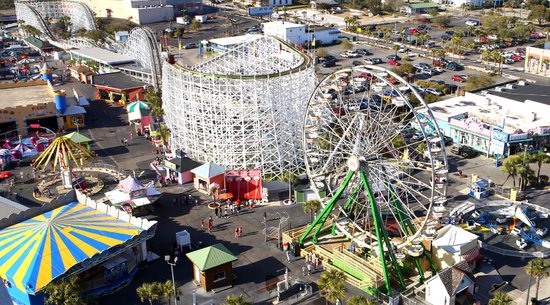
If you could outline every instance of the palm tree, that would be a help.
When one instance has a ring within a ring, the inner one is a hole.
[[[320,208],[321,206],[321,202],[318,200],[309,200],[304,203],[303,208],[305,213],[309,213],[310,215],[311,222],[313,222],[313,213],[317,212]]]
[[[145,302],[146,299],[148,301],[150,305],[153,305],[153,301],[157,300],[161,297],[162,291],[161,284],[157,282],[149,283],[146,282],[136,289],[136,292],[141,302]]]
[[[350,305],[376,305],[377,303],[376,301],[372,300],[369,299],[364,296],[360,295],[356,295],[349,298],[348,297],[347,304]]]
[[[50,282],[44,289],[44,293],[45,297],[44,303],[47,305],[74,305],[85,304],[85,303],[81,295],[81,284],[77,276],[73,276],[68,279]]]
[[[400,48],[400,46],[398,45],[393,45],[392,48],[395,52],[396,57],[397,55],[397,53]]]
[[[23,24],[21,27],[25,33],[29,36],[37,37],[41,35],[43,33],[32,25]]]
[[[503,166],[502,171],[508,175],[506,179],[503,184],[512,176],[513,182],[514,189],[516,186],[516,177],[518,173],[518,168],[517,163],[515,160],[515,156],[511,156],[503,161]]]
[[[167,146],[171,133],[170,129],[165,125],[163,124],[161,124],[158,129],[159,138],[164,146]]]
[[[238,295],[232,294],[228,296],[227,295],[224,305],[251,305],[252,303],[246,299],[244,295],[242,294]]]
[[[488,305],[512,305],[513,301],[511,297],[505,292],[498,291],[493,294],[493,298],[490,300],[489,301]]]
[[[540,282],[541,278],[550,277],[550,272],[547,270],[550,266],[549,262],[539,258],[531,260],[525,268],[526,273],[530,275],[530,284],[532,277],[536,277],[537,281],[536,286],[536,293],[535,298],[538,300]],[[529,299],[530,286],[529,285],[527,299]]]
[[[159,284],[161,288],[161,291],[164,297],[168,300],[168,304],[170,305],[172,302],[172,298],[174,295],[174,286],[172,281],[170,280],[165,281],[167,282],[161,283]]]
[[[543,163],[550,163],[550,158],[545,152],[541,151],[540,151],[532,155],[531,156],[531,161],[536,163],[538,167],[537,172],[537,183],[541,184],[540,183],[540,174]]]
[[[344,284],[346,279],[345,273],[339,270],[335,269],[330,270],[325,272],[320,278],[317,283],[321,291],[325,294],[326,302],[328,305],[328,300],[334,302],[338,299],[343,299],[345,295],[346,291]]]

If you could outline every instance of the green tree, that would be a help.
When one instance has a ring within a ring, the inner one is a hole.
[[[537,183],[541,184],[540,178],[540,174],[542,166],[545,163],[550,163],[550,157],[546,153],[542,151],[535,152],[537,153],[531,155],[531,161],[536,163],[538,168],[537,171]]]
[[[531,282],[531,278],[535,277],[537,281],[536,286],[536,293],[535,297],[538,301],[539,290],[540,286],[540,280],[550,276],[550,272],[548,271],[548,267],[550,267],[550,264],[545,260],[538,258],[536,258],[531,260],[525,268],[526,273],[530,275],[530,284]],[[529,292],[531,287],[529,285],[528,289],[528,293],[527,300],[529,297]]]
[[[64,15],[60,18],[59,18],[58,22],[60,26],[63,31],[69,31],[69,29],[72,25],[71,19],[70,16],[66,15]]]
[[[516,186],[516,177],[518,173],[517,164],[513,158],[513,156],[509,156],[511,157],[504,159],[503,164],[502,171],[508,175],[504,183],[512,176],[513,182],[514,189]]]
[[[544,21],[550,21],[550,12],[548,8],[547,8],[543,5],[534,5],[530,7],[530,13],[528,17],[530,19],[536,19],[538,22],[540,27]]]
[[[523,152],[519,154],[517,154],[515,159],[518,165],[517,170],[517,172],[520,178],[520,190],[522,190],[526,187],[528,182],[529,182],[529,178],[534,176],[534,172],[530,167],[530,162],[531,158],[528,152]]]
[[[350,305],[376,305],[377,303],[376,301],[372,300],[369,299],[364,296],[360,295],[355,295],[349,298],[348,297],[347,304]]]
[[[194,19],[195,20],[192,20],[189,26],[189,29],[195,31],[199,31],[201,29],[202,25],[198,20]]]
[[[341,300],[345,297],[346,289],[344,285],[346,278],[345,273],[339,270],[335,269],[330,269],[321,275],[320,279],[317,281],[320,291],[324,294],[328,305],[328,301],[334,302],[338,299]]]
[[[161,116],[164,114],[162,100],[161,96],[157,93],[153,87],[149,87],[145,95],[145,99],[149,106],[151,110],[151,114],[154,116]]]
[[[489,301],[488,305],[512,305],[513,301],[511,297],[505,292],[498,291],[493,294],[493,298],[489,300]]]
[[[161,124],[158,129],[157,131],[158,131],[159,138],[161,142],[164,146],[167,146],[171,135],[171,131],[166,125],[162,124]]]
[[[344,50],[351,50],[353,47],[353,45],[351,41],[349,40],[343,40],[341,45]]]
[[[326,50],[324,49],[316,49],[315,51],[315,55],[320,58],[326,57],[328,54]]]
[[[289,172],[285,172],[280,176],[280,180],[286,183],[290,183],[292,185],[296,185],[298,182],[298,177],[296,174]]]
[[[391,49],[392,47],[392,50],[396,51],[395,52],[396,57],[398,52],[398,51],[400,48],[400,46],[398,45],[392,45]]]
[[[490,76],[486,75],[470,75],[467,80],[466,82],[465,89],[467,91],[474,91],[479,89],[488,87],[494,85],[495,82]]]
[[[440,27],[449,27],[451,23],[451,19],[450,17],[445,15],[441,15],[441,16],[434,17],[432,20],[434,24],[435,24]]]
[[[303,208],[305,213],[309,213],[310,215],[310,222],[313,222],[313,214],[317,212],[321,207],[321,202],[318,200],[308,200],[304,203]]]
[[[174,286],[172,281],[170,280],[165,281],[167,282],[161,283],[159,284],[161,289],[162,295],[168,300],[168,304],[171,305],[173,296],[174,296]]]
[[[91,71],[95,74],[96,74],[99,72],[99,68],[98,64],[95,61],[89,60],[86,63],[86,65],[90,70]]]
[[[175,32],[175,37],[178,38],[182,38],[183,34],[183,29],[184,28],[178,27]]]
[[[433,8],[428,11],[428,12],[430,16],[435,17],[439,15],[439,9],[435,8]]]
[[[44,288],[44,301],[46,305],[80,305],[85,303],[81,295],[81,284],[77,276],[73,276],[68,279],[58,280],[51,282]]]
[[[224,305],[251,305],[252,303],[248,300],[246,298],[243,294],[238,295],[232,294],[228,296],[227,296],[225,300]]]
[[[105,41],[106,33],[100,30],[94,29],[95,30],[90,30],[86,32],[85,37],[86,37],[96,42],[103,42]]]
[[[157,282],[150,283],[146,282],[139,286],[136,290],[137,296],[138,296],[141,302],[143,302],[148,301],[150,305],[153,305],[153,301],[157,300],[161,297],[162,293],[162,284],[161,284]]]
[[[38,37],[43,33],[32,25],[23,24],[22,26],[21,24],[22,30],[29,36]]]

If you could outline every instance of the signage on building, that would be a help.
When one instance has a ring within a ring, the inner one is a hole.
[[[248,14],[251,16],[261,16],[272,15],[273,13],[273,9],[270,7],[249,7],[248,10]]]
[[[494,154],[498,154],[503,155],[505,150],[505,143],[501,141],[493,139],[491,142],[490,149],[490,153]]]
[[[539,127],[539,129],[538,133],[541,134],[550,134],[550,126],[545,126],[547,127]]]
[[[176,170],[176,164],[173,163],[167,160],[164,161],[164,166],[165,166],[173,170]]]
[[[508,142],[509,134],[505,132],[499,130],[493,129],[492,137],[495,141],[496,140],[503,142]]]
[[[528,138],[528,134],[526,133],[522,133],[520,134],[510,134],[509,137],[509,141],[514,141],[523,140]]]

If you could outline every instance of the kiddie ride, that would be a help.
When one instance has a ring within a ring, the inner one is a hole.
[[[495,210],[475,209],[471,215],[471,219],[466,222],[469,229],[473,229],[478,226],[485,227],[489,229],[493,234],[503,234],[508,233],[520,237],[516,242],[516,246],[524,250],[530,242],[545,248],[550,248],[550,241],[545,239],[548,229],[541,224],[546,223],[549,216],[547,212],[540,210],[540,208],[523,203],[512,202],[510,203],[502,204],[500,208]],[[535,221],[542,223],[537,227]]]

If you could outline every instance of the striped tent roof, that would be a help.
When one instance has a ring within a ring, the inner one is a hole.
[[[33,295],[53,280],[61,276],[72,267],[85,260],[112,247],[122,244],[144,231],[143,229],[80,203],[74,202],[11,226],[0,231],[0,277],[6,279],[21,291]]]
[[[138,100],[127,105],[126,108],[128,112],[134,112],[138,110],[145,110],[150,109],[149,105],[146,102]]]

